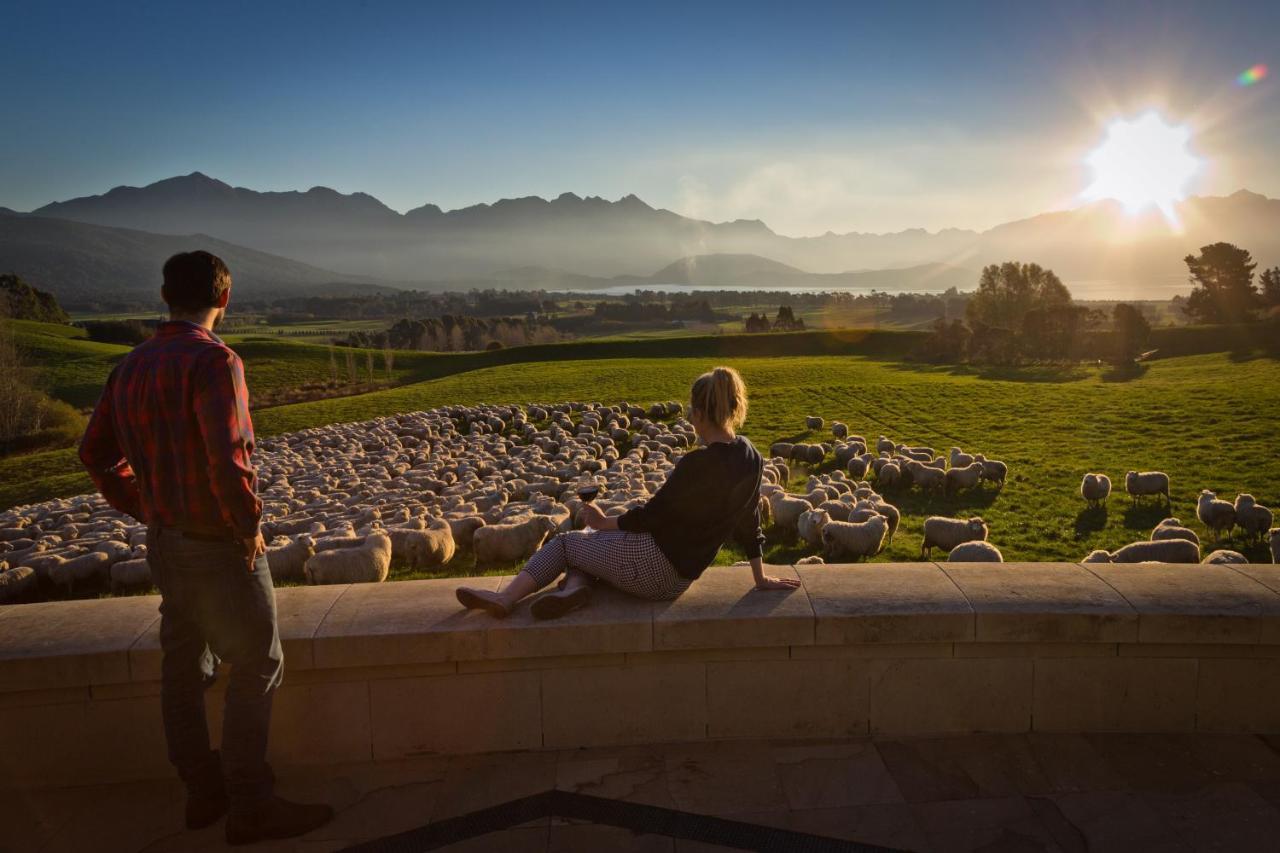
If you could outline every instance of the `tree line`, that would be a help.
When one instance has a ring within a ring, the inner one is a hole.
[[[1011,364],[1023,361],[1104,358],[1119,364],[1130,364],[1144,353],[1151,336],[1150,320],[1137,307],[1124,303],[1116,304],[1109,314],[1076,304],[1067,288],[1053,272],[1034,263],[1011,261],[983,268],[977,288],[965,304],[964,319],[937,319],[920,355],[930,361]],[[1263,319],[1280,327],[1280,267],[1264,270],[1255,283],[1253,273],[1257,266],[1248,251],[1228,243],[1214,243],[1185,258],[1193,288],[1189,296],[1179,304],[1192,322],[1233,325],[1253,323]],[[1105,333],[1105,345],[1098,349],[1099,336],[1084,333]]]

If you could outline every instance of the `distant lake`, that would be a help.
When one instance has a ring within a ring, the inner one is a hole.
[[[1184,279],[1178,278],[1163,282],[1151,282],[1135,283],[1106,280],[1086,280],[1065,282],[1076,300],[1086,301],[1141,300],[1164,301],[1179,295],[1188,295],[1191,285]],[[744,292],[755,291],[803,294],[836,293],[869,294],[876,288],[827,288],[798,285],[778,285],[747,287],[691,285],[675,283],[655,283],[642,285],[630,284],[572,291],[583,295],[620,296],[640,290],[664,293],[695,293],[731,290]],[[941,294],[943,289],[920,289],[906,292],[925,294]],[[889,294],[901,291],[888,290]]]

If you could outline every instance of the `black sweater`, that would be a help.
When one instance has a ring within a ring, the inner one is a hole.
[[[618,518],[618,529],[630,532],[649,532],[662,552],[682,577],[696,579],[711,564],[722,545],[731,537],[745,550],[748,558],[761,557],[764,539],[759,511],[759,492],[764,460],[746,438],[739,436],[732,442],[716,442],[688,453],[679,460],[665,483],[645,505],[630,510]]]

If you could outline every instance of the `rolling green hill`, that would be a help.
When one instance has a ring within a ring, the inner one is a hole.
[[[1086,470],[1105,471],[1118,481],[1128,468],[1166,470],[1173,479],[1173,513],[1195,526],[1194,497],[1204,487],[1229,497],[1248,490],[1266,505],[1280,504],[1280,458],[1275,454],[1274,427],[1280,417],[1280,361],[1209,354],[1158,360],[1131,381],[1109,381],[1105,370],[1079,367],[987,372],[906,364],[881,355],[740,356],[711,350],[703,338],[558,348],[564,358],[529,364],[485,364],[479,356],[432,356],[416,369],[452,373],[379,392],[261,410],[254,415],[260,435],[452,403],[583,399],[643,402],[685,396],[691,378],[716,363],[728,362],[742,370],[753,395],[745,432],[761,447],[781,438],[821,439],[800,427],[807,413],[847,422],[852,430],[873,439],[881,433],[944,451],[954,444],[1010,463],[1011,478],[1003,490],[985,489],[951,498],[925,498],[917,492],[887,494],[904,512],[903,526],[882,559],[903,560],[918,557],[922,519],[928,514],[983,515],[991,525],[991,538],[1010,560],[1076,560],[1095,547],[1113,548],[1146,535],[1166,511],[1152,503],[1133,510],[1124,495],[1114,495],[1108,511],[1086,511],[1076,492]],[[71,451],[57,451],[0,462],[0,506],[87,489]],[[767,555],[775,561],[791,560],[805,551],[773,541]],[[603,357],[613,347],[628,349],[638,343],[653,349],[636,358]],[[512,358],[517,350],[484,355]],[[571,359],[565,349],[588,357]]]

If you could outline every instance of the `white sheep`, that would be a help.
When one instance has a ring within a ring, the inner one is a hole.
[[[815,508],[808,500],[782,492],[770,494],[769,499],[775,527],[792,535],[798,533],[798,524],[800,515]]]
[[[472,549],[475,531],[486,525],[485,519],[479,515],[462,513],[458,514],[454,513],[445,517],[445,521],[449,525],[455,545],[458,549]]]
[[[1111,492],[1111,482],[1107,474],[1090,472],[1084,475],[1080,488],[1080,494],[1089,506],[1099,506],[1105,504]]]
[[[1140,498],[1144,496],[1163,495],[1167,504],[1169,500],[1169,491],[1170,483],[1169,476],[1163,472],[1147,472],[1127,471],[1125,477],[1125,485],[1126,491],[1132,498],[1135,506]]]
[[[832,519],[828,513],[820,508],[801,513],[797,523],[797,530],[801,539],[810,545],[815,546],[820,545],[822,541],[822,530]]]
[[[860,523],[831,521],[822,528],[822,542],[824,549],[824,556],[828,559],[843,557],[858,559],[868,558],[881,552],[888,530],[887,520],[882,516],[877,515],[866,521]]]
[[[963,452],[961,448],[957,447],[951,447],[949,454],[949,465],[953,468],[962,468],[972,464],[976,460],[973,455]]]
[[[477,565],[486,566],[503,563],[512,563],[529,558],[558,527],[557,520],[545,515],[534,515],[515,523],[487,525],[476,530],[473,537],[473,546]]]
[[[1243,493],[1238,495],[1234,503],[1236,514],[1236,523],[1242,530],[1248,540],[1260,540],[1272,525],[1274,519],[1272,511],[1267,507],[1257,503],[1251,494]]]
[[[891,453],[895,450],[896,446],[895,442],[883,435],[878,437],[877,446],[877,453]]]
[[[269,569],[273,580],[278,581],[303,579],[305,563],[316,553],[314,541],[309,534],[300,534],[297,538],[282,544],[268,544],[266,551]]]
[[[1205,557],[1202,562],[1205,564],[1246,564],[1250,561],[1242,554],[1233,550],[1220,549],[1214,551]]]
[[[970,541],[961,543],[952,548],[948,556],[948,562],[992,562],[1003,563],[1003,557],[999,549],[987,541]]]
[[[892,488],[898,484],[901,478],[901,470],[898,464],[891,461],[886,461],[880,468],[876,476],[876,482],[879,487],[887,489]]]
[[[842,439],[846,438],[848,435],[848,429],[847,425],[839,421],[833,421],[831,425],[832,432],[834,437]]]
[[[1200,493],[1197,502],[1197,518],[1214,533],[1216,539],[1221,539],[1224,531],[1230,531],[1235,524],[1236,514],[1233,503],[1217,498],[1216,493],[1204,488]]]
[[[982,465],[982,479],[999,486],[1003,486],[1007,478],[1008,468],[1007,463],[999,460],[991,460],[986,458],[981,454],[975,454],[974,459]]]
[[[825,563],[824,558],[817,554],[806,556],[797,560],[795,565],[820,565]]]
[[[792,442],[779,441],[770,445],[769,455],[772,457],[780,457],[784,459],[791,458],[792,451],[795,446]]]
[[[946,481],[946,472],[914,460],[909,460],[907,464],[914,484],[920,487],[923,492],[937,492],[945,489]]]
[[[804,420],[806,430],[819,430],[823,428],[824,422],[823,418],[815,416],[806,416]]]
[[[1128,544],[1107,555],[1108,559],[1092,559],[1098,552],[1093,552],[1084,562],[1138,563],[1145,562],[1176,563],[1200,563],[1200,547],[1190,540],[1170,539],[1153,541],[1140,541]]]
[[[415,570],[434,568],[449,562],[457,551],[450,524],[443,519],[433,519],[429,524],[421,519],[401,525],[389,527],[386,531],[391,540],[393,560],[403,561],[408,568]]]
[[[50,566],[48,570],[49,579],[56,585],[65,587],[68,592],[73,591],[76,583],[103,577],[113,561],[109,555],[100,551],[93,551],[63,561]]]
[[[891,543],[900,524],[901,514],[897,507],[882,500],[878,495],[872,501],[872,506],[875,511],[886,518],[889,526],[887,544]]]
[[[954,467],[945,471],[944,478],[945,491],[949,496],[963,489],[972,489],[977,487],[982,476],[983,464],[975,461],[964,467]]]
[[[948,552],[956,546],[968,541],[986,541],[988,533],[988,528],[984,520],[977,516],[966,519],[933,516],[925,519],[923,527],[924,535],[921,552],[921,559],[927,558],[935,546]]]
[[[1112,563],[1111,553],[1103,549],[1096,549],[1092,551],[1081,560],[1082,563]]]
[[[308,583],[313,585],[376,582],[384,582],[388,575],[391,559],[391,539],[384,533],[372,533],[359,546],[334,549],[318,552],[308,559],[304,566],[304,574]]]
[[[1181,525],[1180,519],[1175,518],[1165,518],[1153,530],[1150,537],[1151,541],[1156,541],[1168,539],[1186,539],[1200,545],[1199,537],[1194,531]]]
[[[37,590],[37,580],[35,571],[28,567],[22,566],[9,568],[0,572],[0,605],[16,603],[28,598]]]
[[[151,586],[153,582],[149,564],[144,554],[130,559],[117,562],[111,565],[108,571],[111,588],[113,592],[123,589],[131,589],[147,587]]]

